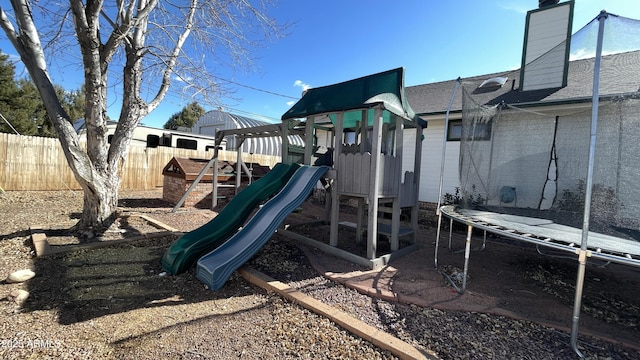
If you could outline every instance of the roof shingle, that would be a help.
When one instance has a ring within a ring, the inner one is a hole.
[[[592,94],[593,82],[594,58],[570,61],[566,87],[522,92],[517,89],[520,82],[520,69],[465,78],[461,78],[461,84],[474,98],[479,104],[494,105],[502,102],[513,105],[524,104],[538,104],[564,102],[590,101]],[[637,93],[640,89],[640,51],[628,52],[604,56],[601,61],[600,82],[600,95],[610,95]],[[438,114],[446,112],[455,86],[456,79],[446,81],[407,87],[405,92],[410,105],[418,115]],[[493,77],[508,77],[508,81],[502,87],[492,91],[482,91],[478,87],[482,82]],[[462,107],[462,91],[458,91],[454,100],[451,111],[460,111]]]

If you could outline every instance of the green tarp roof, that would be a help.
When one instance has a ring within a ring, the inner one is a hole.
[[[373,108],[378,105],[382,105],[383,109],[413,122],[422,127],[426,127],[426,122],[418,117],[410,107],[404,95],[404,84],[403,67],[336,84],[307,90],[300,100],[295,104],[282,116],[282,120],[307,117],[318,114],[332,113],[352,110]]]

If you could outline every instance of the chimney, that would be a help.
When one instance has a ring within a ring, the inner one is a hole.
[[[559,0],[539,0],[539,8],[541,8],[552,5],[555,5],[559,3]]]
[[[525,34],[520,73],[520,91],[537,90],[562,87],[566,86],[573,14],[575,0],[559,3],[559,0],[539,0],[539,8],[528,12],[526,17]]]

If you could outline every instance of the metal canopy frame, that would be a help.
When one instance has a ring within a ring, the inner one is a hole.
[[[241,178],[240,174],[242,170],[252,181],[252,172],[242,160],[242,153],[239,149],[247,138],[252,138],[282,136],[284,150],[288,145],[287,138],[289,134],[300,134],[299,130],[293,129],[288,129],[285,123],[271,124],[248,128],[216,130],[214,154],[201,171],[171,211],[176,212],[184,203],[190,193],[197,185],[213,165],[213,190],[212,209],[217,206],[218,200],[218,189],[225,186],[217,183],[218,174],[218,160],[220,145],[225,137],[232,135],[238,138],[236,145],[237,159],[236,172],[240,173],[236,177],[236,184],[232,186],[238,191],[241,183]]]

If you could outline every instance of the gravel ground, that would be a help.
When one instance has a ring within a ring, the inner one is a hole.
[[[30,290],[30,297],[21,307],[10,301],[0,301],[0,311],[5,319],[0,326],[0,357],[8,359],[54,358],[221,359],[237,358],[264,359],[310,358],[315,359],[394,359],[393,355],[347,332],[326,319],[250,284],[235,273],[222,290],[211,292],[195,279],[193,271],[176,276],[161,276],[160,257],[175,237],[168,236],[119,246],[56,255],[35,259],[29,243],[28,226],[57,227],[70,225],[81,211],[82,193],[56,190],[52,192],[9,192],[0,196],[0,270],[4,274],[27,267],[36,270],[36,278],[21,284],[0,283],[0,297],[4,297],[14,289]],[[573,359],[578,358],[568,344],[568,334],[530,322],[476,313],[452,312],[386,302],[364,295],[328,280],[317,274],[299,248],[277,234],[248,264],[254,268],[421,349],[433,349],[442,359]],[[120,205],[128,211],[142,212],[181,231],[191,230],[211,218],[214,213],[204,210],[170,213],[170,206],[159,199],[160,191],[122,193]],[[640,351],[581,336],[581,349],[593,359],[640,359]]]

